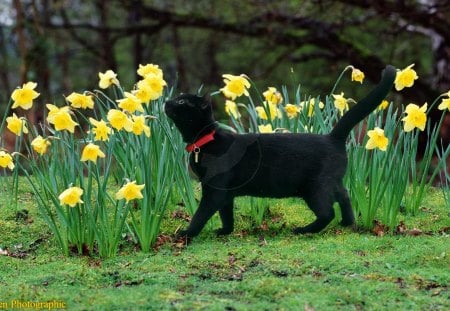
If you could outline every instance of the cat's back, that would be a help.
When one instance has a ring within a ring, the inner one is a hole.
[[[269,133],[265,134],[245,134],[236,136],[237,139],[250,140],[256,140],[258,141],[263,152],[276,155],[286,155],[292,153],[301,156],[306,156],[311,155],[316,157],[320,157],[326,153],[342,151],[341,144],[338,142],[335,143],[328,135],[310,134],[284,133]]]

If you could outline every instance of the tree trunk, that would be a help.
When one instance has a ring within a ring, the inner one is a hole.
[[[108,9],[110,5],[109,1],[103,0],[97,0],[95,3],[99,14],[100,20],[99,19],[100,25],[102,30],[99,33],[100,37],[99,38],[100,44],[102,48],[101,54],[103,58],[99,61],[103,64],[104,69],[110,69],[117,73],[117,63],[115,57],[114,49],[114,45],[111,39],[110,31],[108,27]]]
[[[38,99],[34,103],[33,108],[26,113],[28,119],[30,123],[35,124],[44,123],[44,104],[50,99],[50,78],[51,80],[48,58],[48,42],[46,34],[42,26],[42,23],[50,19],[49,6],[49,0],[40,0],[40,11],[35,0],[33,2],[33,13],[34,27],[32,30],[34,39],[33,43],[33,47],[30,51],[29,56],[31,60],[31,64],[34,68],[36,75],[36,79],[38,83],[39,91],[41,94]]]
[[[143,48],[141,36],[142,36],[140,32],[135,32],[133,40],[133,61],[135,69],[139,68],[139,66],[143,61]],[[128,17],[128,22],[130,26],[135,26],[139,25],[141,21],[141,16],[142,2],[143,1],[139,0],[132,1],[132,5],[128,8],[129,12]],[[135,75],[136,81],[140,79],[139,75],[135,71]]]
[[[16,21],[15,30],[17,34],[18,42],[18,47],[21,60],[20,71],[20,83],[24,83],[27,79],[28,68],[27,55],[27,49],[25,31],[25,19],[23,10],[22,5],[20,0],[14,0],[13,2],[14,8],[16,12]]]
[[[7,70],[8,68],[8,53],[6,48],[7,44],[5,38],[4,27],[0,27],[0,55],[1,63],[0,67],[6,69],[0,71],[0,80],[2,85],[1,88],[3,90],[2,94],[8,94],[12,91],[9,80],[8,74],[9,70]],[[8,101],[5,95],[5,98],[1,97],[0,100],[2,100],[6,103]]]

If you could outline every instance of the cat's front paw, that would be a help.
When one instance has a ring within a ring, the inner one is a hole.
[[[189,230],[185,229],[186,230],[181,230],[175,233],[175,237],[178,239],[183,238],[192,238],[193,236]]]
[[[187,230],[179,230],[179,231],[175,233],[175,236],[178,240],[178,238],[182,238],[189,237],[188,232]]]
[[[216,235],[218,236],[222,236],[231,234],[233,231],[233,229],[231,228],[221,228],[216,230]]]
[[[181,249],[187,246],[192,240],[192,238],[191,238],[187,235],[186,230],[183,230],[176,232],[174,237],[172,240],[172,246],[173,246],[178,249]]]
[[[198,235],[198,232],[194,232],[188,228],[189,229],[182,230],[178,230],[180,231],[176,232],[176,238],[192,238]]]

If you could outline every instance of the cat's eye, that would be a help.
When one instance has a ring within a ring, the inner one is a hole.
[[[183,99],[181,99],[176,102],[180,105],[184,105],[185,104],[185,100]]]

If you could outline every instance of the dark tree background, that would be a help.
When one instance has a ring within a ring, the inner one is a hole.
[[[392,99],[404,104],[411,102],[421,105],[426,101],[430,104],[438,95],[450,90],[450,1],[426,0],[311,0],[305,1],[225,0],[93,0],[0,0],[0,109],[4,109],[14,88],[29,80],[38,82],[38,91],[42,94],[29,117],[36,121],[40,120],[43,104],[50,102],[60,103],[69,92],[97,88],[98,71],[110,69],[118,72],[120,81],[128,89],[136,80],[136,69],[139,64],[156,63],[162,67],[169,85],[176,83],[179,91],[196,91],[202,84],[207,91],[213,91],[221,87],[223,73],[246,73],[261,87],[287,85],[291,87],[301,83],[304,92],[314,95],[328,94],[341,70],[350,63],[364,71],[368,82],[377,82],[381,70],[388,62],[402,69],[413,62],[420,77],[413,88],[394,94]],[[342,87],[356,99],[369,88],[345,82]],[[447,143],[450,139],[450,119],[440,132]]]

